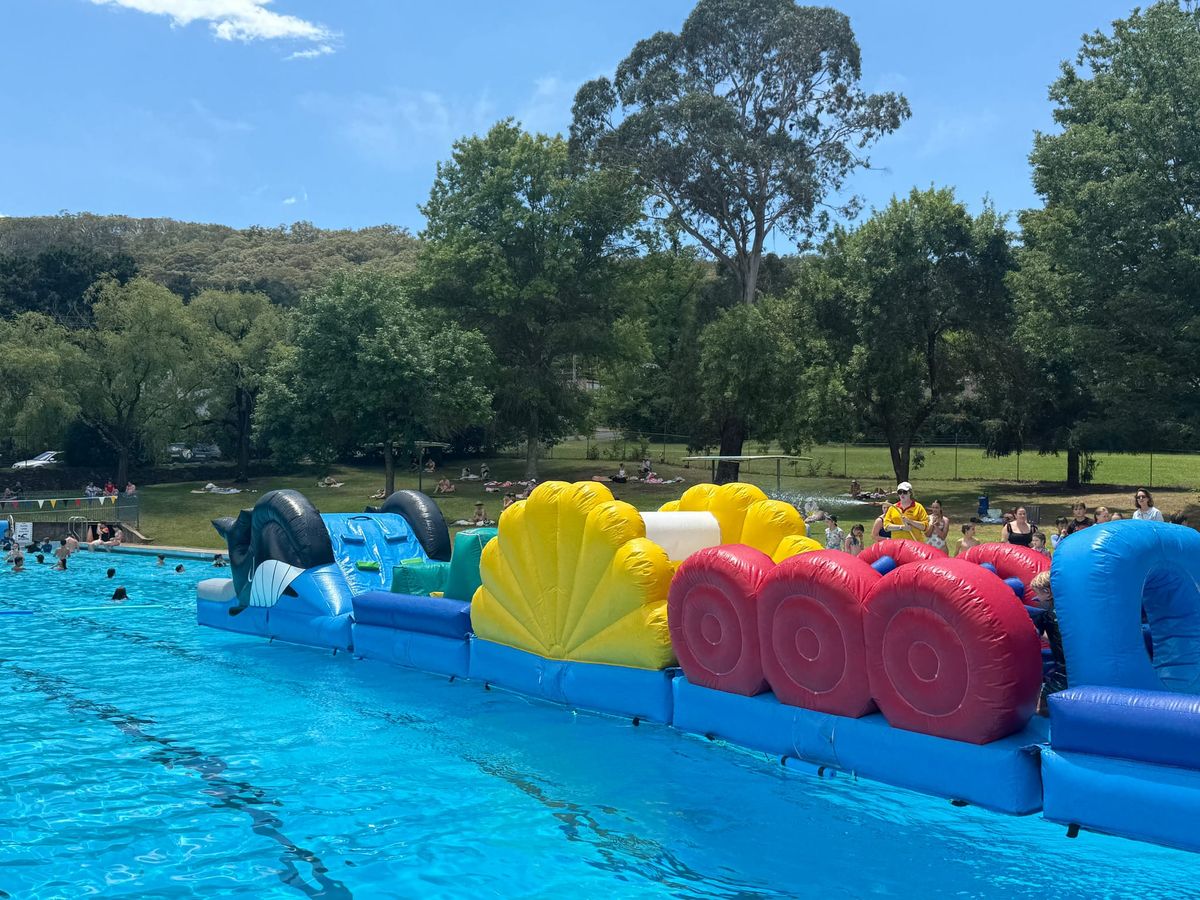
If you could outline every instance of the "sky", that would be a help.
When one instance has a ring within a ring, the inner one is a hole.
[[[516,0],[512,2],[387,0],[1,0],[0,22],[0,216],[84,211],[221,223],[239,227],[309,221],[327,229],[392,223],[418,232],[438,161],[449,158],[454,139],[481,132],[503,117],[514,117],[531,130],[566,133],[575,90],[588,79],[610,74],[638,40],[662,29],[677,31],[694,3],[674,0]],[[849,15],[862,51],[864,88],[901,91],[910,101],[913,117],[871,151],[873,170],[855,173],[846,188],[876,208],[915,187],[954,186],[960,199],[977,211],[986,196],[1005,213],[1036,205],[1027,159],[1035,131],[1054,129],[1047,89],[1063,60],[1074,59],[1082,35],[1129,14],[1133,0],[1010,0],[998,4],[951,0],[836,0],[832,4]],[[777,239],[776,252],[790,252],[786,239]]]

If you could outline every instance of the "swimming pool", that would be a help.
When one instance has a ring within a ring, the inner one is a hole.
[[[218,572],[190,562],[182,575],[127,556],[77,554],[66,574],[33,565],[26,574],[0,573],[0,610],[36,609],[32,616],[0,615],[0,719],[7,725],[0,760],[0,890],[14,897],[145,896],[367,897],[458,896],[752,897],[784,894],[829,897],[1178,897],[1195,895],[1200,856],[1086,833],[1073,841],[1037,817],[1004,817],[841,776],[823,780],[754,755],[660,728],[584,714],[380,664],[199,628],[194,623],[195,582]],[[116,583],[129,589],[130,607],[67,613],[59,610],[107,604]]]

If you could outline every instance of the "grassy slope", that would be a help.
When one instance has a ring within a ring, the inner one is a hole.
[[[337,490],[316,487],[317,475],[309,473],[252,480],[246,487],[257,493],[234,495],[194,495],[189,492],[204,486],[198,482],[142,487],[142,532],[157,544],[217,548],[222,544],[209,522],[251,506],[261,493],[276,488],[293,488],[303,492],[324,512],[360,511],[370,502],[369,495],[383,486],[381,469],[369,467],[338,467],[329,472],[346,484]],[[1066,491],[1061,485],[1014,483],[995,480],[965,481],[930,477],[937,471],[930,465],[913,477],[919,499],[926,504],[938,497],[953,521],[951,538],[958,534],[958,525],[976,512],[978,494],[988,493],[993,507],[1009,508],[1020,503],[1040,503],[1042,524],[1051,526],[1056,516],[1069,514],[1070,503],[1077,495]],[[661,486],[636,484],[610,485],[617,497],[642,509],[652,509],[677,496],[688,486],[708,479],[708,468],[686,468],[655,464],[663,476],[683,475],[685,483]],[[436,497],[448,521],[469,517],[476,501],[483,500],[490,517],[499,514],[502,494],[486,494],[479,482],[456,482],[456,494]],[[584,480],[595,474],[616,471],[613,462],[557,456],[542,462],[541,479]],[[783,490],[809,496],[831,496],[847,491],[847,482],[842,478],[784,478]],[[1190,509],[1194,525],[1200,520],[1200,495],[1188,490],[1156,490],[1156,504],[1167,513]],[[1128,513],[1132,507],[1131,489],[1095,486],[1082,495],[1091,506],[1102,504]],[[492,476],[501,480],[521,478],[523,461],[508,459],[489,460]],[[775,484],[773,464],[761,464],[743,477],[772,491]],[[843,517],[842,528],[858,520],[869,528],[877,509],[863,506],[860,515]],[[889,479],[861,475],[864,486],[893,487]],[[405,472],[396,481],[399,488],[417,488],[416,476]],[[998,539],[999,527],[980,527],[981,539]],[[425,490],[432,490],[433,480],[425,479]],[[813,531],[819,538],[822,528],[818,525]],[[453,480],[458,468],[449,473]]]

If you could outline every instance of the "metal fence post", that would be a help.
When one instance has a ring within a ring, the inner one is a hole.
[[[959,480],[959,436],[957,431],[955,435],[954,456],[954,480]]]

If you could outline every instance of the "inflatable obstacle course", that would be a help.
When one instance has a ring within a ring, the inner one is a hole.
[[[361,526],[362,544],[345,540],[355,516],[331,527],[301,498],[286,496],[217,525],[229,539],[235,579],[210,579],[198,587],[198,616],[227,628],[325,646],[353,645],[357,655],[483,682],[568,706],[661,722],[821,768],[836,769],[1013,815],[1035,812],[1062,823],[1200,850],[1193,823],[1200,819],[1200,535],[1177,526],[1128,521],[1093,527],[1062,542],[1050,572],[1073,688],[1050,697],[1051,721],[1032,716],[1040,688],[1043,651],[1032,618],[1030,582],[1049,565],[1042,555],[1011,545],[981,545],[955,560],[919,541],[883,540],[856,557],[811,542],[798,513],[748,485],[698,485],[655,513],[640,513],[595,482],[572,485],[550,482],[504,512],[496,531],[460,535],[453,544],[413,491],[367,516],[400,516],[421,550],[398,561],[383,552],[399,533],[388,519]],[[362,590],[360,561],[380,560],[366,575],[384,580],[384,562],[393,562],[390,583],[410,591]],[[348,573],[337,557],[346,543],[364,548]]]

